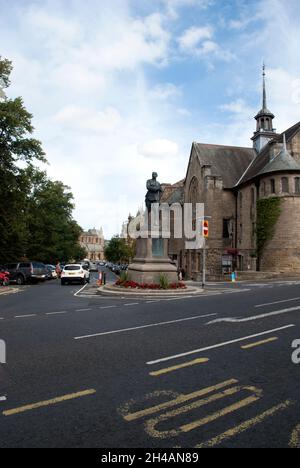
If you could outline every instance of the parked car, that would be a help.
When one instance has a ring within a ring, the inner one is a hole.
[[[10,273],[10,281],[16,282],[19,286],[29,282],[35,283],[41,281],[46,281],[48,273],[46,266],[42,263],[36,262],[18,262],[5,265],[5,269]]]
[[[89,268],[91,272],[98,272],[98,264],[95,262],[90,262],[90,264]]]
[[[56,272],[56,267],[53,265],[46,265],[47,270],[48,272],[47,279],[51,280],[52,279],[57,279],[58,276]]]
[[[83,284],[89,283],[90,281],[90,273],[86,268],[85,270],[81,264],[71,264],[65,266],[61,274],[61,285],[64,285],[68,283],[76,282],[80,282]]]

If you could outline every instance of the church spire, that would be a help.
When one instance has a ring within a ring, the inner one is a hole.
[[[273,127],[273,120],[275,117],[273,113],[268,110],[267,103],[266,80],[266,68],[264,62],[263,67],[263,72],[262,76],[263,80],[263,89],[262,104],[262,108],[255,117],[257,124],[256,133],[255,131],[254,136],[252,139],[254,142],[254,148],[259,152],[266,145],[268,141],[274,137],[276,131]]]
[[[265,79],[266,75],[265,68],[266,70],[265,63],[263,63],[263,110],[267,110],[267,106],[266,91],[266,81]]]

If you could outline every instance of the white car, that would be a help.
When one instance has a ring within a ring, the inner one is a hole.
[[[70,264],[65,266],[61,274],[61,285],[65,285],[67,283],[75,282],[80,282],[83,284],[89,283],[90,281],[90,273],[86,268],[85,270],[81,264]]]

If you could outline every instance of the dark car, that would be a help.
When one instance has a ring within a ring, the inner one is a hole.
[[[31,282],[46,281],[48,273],[46,266],[42,263],[36,262],[17,262],[15,263],[5,264],[5,268],[10,274],[10,281],[15,281],[18,285],[22,285],[26,283]]]

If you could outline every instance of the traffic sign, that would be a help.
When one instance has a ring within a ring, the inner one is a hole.
[[[210,237],[209,236],[209,221],[205,220],[203,223],[203,236],[206,238]]]

